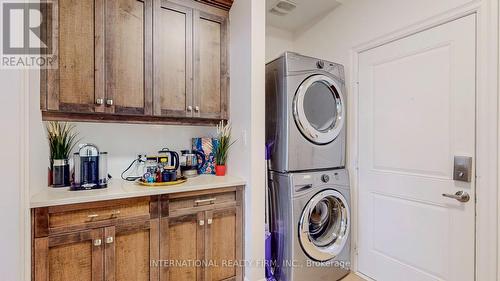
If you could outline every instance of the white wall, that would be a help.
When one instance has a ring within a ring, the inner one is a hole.
[[[230,12],[230,32],[231,44],[230,48],[231,90],[232,95],[230,105],[231,117],[233,125],[233,134],[238,140],[232,149],[229,161],[233,163],[230,168],[231,172],[246,179],[248,183],[245,192],[245,228],[244,232],[245,244],[245,260],[250,261],[245,267],[245,280],[262,280],[264,276],[264,268],[257,263],[264,259],[264,209],[265,183],[264,178],[265,174],[264,159],[264,96],[265,88],[264,84],[265,66],[265,0],[236,0]]]
[[[266,44],[265,42],[266,50],[266,62],[272,61],[274,59],[278,57],[286,51],[293,51],[293,34],[292,32],[267,25],[265,35],[266,33]]]
[[[0,274],[2,280],[20,280],[20,275],[22,268],[21,254],[23,250],[22,221],[23,214],[22,210],[21,201],[22,196],[23,168],[22,154],[23,144],[22,134],[23,130],[23,120],[22,118],[24,93],[22,87],[23,72],[19,70],[0,70],[0,83],[2,86],[2,92],[0,96],[0,103],[1,107],[0,114],[0,130],[2,134],[0,143],[3,148],[2,156],[3,160],[0,163],[2,182],[0,197],[0,219],[3,225],[0,235]]]

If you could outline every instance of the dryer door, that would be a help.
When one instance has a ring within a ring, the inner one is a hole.
[[[299,240],[302,248],[307,255],[312,259],[316,261],[323,262],[333,259],[342,251],[348,239],[350,223],[350,214],[346,200],[342,194],[335,190],[331,189],[326,189],[313,196],[304,209],[299,222]]]
[[[345,114],[343,94],[339,85],[331,78],[325,75],[313,75],[304,80],[296,92],[293,102],[293,111],[295,122],[301,132],[307,139],[313,143],[321,145],[330,143],[336,139],[344,125]]]

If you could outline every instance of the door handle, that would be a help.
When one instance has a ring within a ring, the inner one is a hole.
[[[460,202],[464,203],[469,201],[470,200],[470,196],[467,192],[463,191],[459,191],[454,194],[447,194],[443,193],[442,196],[449,198],[455,199]]]

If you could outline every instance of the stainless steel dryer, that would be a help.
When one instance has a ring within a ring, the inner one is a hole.
[[[266,65],[266,142],[272,145],[270,170],[282,172],[291,172],[345,167],[345,122],[346,114],[344,69],[342,65],[289,52]]]
[[[348,174],[345,169],[305,173],[290,173],[286,174],[274,172],[270,173],[271,198],[271,218],[270,225],[274,238],[272,242],[272,251],[275,276],[279,281],[336,281],[348,274],[350,269],[350,196]]]

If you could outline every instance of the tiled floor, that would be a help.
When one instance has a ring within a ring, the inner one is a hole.
[[[366,280],[353,273],[351,273],[347,276],[345,277],[340,281],[364,281]]]

